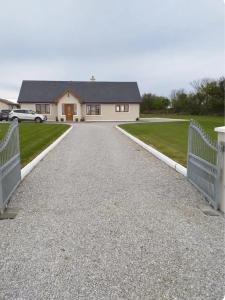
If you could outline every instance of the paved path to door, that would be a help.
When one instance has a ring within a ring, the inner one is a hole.
[[[21,208],[16,219],[0,221],[0,299],[104,299],[201,300],[222,300],[224,279],[224,220],[222,216],[207,216],[197,207],[205,202],[186,179],[146,152],[114,128],[113,124],[103,123],[75,124],[74,129],[37,167],[22,183],[11,201],[11,207]]]

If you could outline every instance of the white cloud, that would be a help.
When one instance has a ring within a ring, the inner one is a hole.
[[[206,77],[217,77],[223,75],[223,67],[224,47],[223,43],[224,29],[224,20],[223,3],[219,0],[168,0],[163,2],[156,0],[116,0],[112,1],[94,0],[63,0],[65,1],[45,0],[36,1],[23,0],[17,1],[10,0],[1,4],[0,19],[0,37],[1,41],[0,54],[0,97],[17,98],[19,87],[23,79],[79,80],[88,80],[93,73],[98,80],[134,80],[138,81],[142,93],[149,91],[161,94],[168,94],[172,88],[188,87],[189,82],[197,78]]]

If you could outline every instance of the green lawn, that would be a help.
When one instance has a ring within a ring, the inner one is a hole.
[[[70,127],[66,124],[50,124],[42,123],[44,124],[28,123],[19,123],[20,140],[21,162],[22,166],[24,166],[34,158],[63,133]],[[7,131],[9,125],[6,123],[0,123],[0,139],[2,139]]]
[[[186,162],[188,141],[188,128],[189,122],[173,122],[169,123],[140,123],[124,124],[119,126],[124,129],[141,140],[157,149],[174,160],[186,166]],[[224,117],[196,116],[191,116],[193,120],[194,119],[198,121],[201,125],[214,140],[218,139],[217,138],[217,134],[214,132],[214,128],[220,126],[224,125]],[[154,117],[162,117],[162,115],[154,115]],[[190,119],[190,116],[182,116],[185,118]],[[165,115],[168,117],[170,115]]]

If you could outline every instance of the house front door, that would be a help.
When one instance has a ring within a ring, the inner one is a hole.
[[[74,109],[74,104],[65,104],[64,109],[65,109],[66,121],[73,121]]]

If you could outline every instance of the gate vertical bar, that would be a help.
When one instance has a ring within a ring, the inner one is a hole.
[[[191,126],[193,121],[191,118],[188,131],[188,145],[187,160],[187,177],[189,177],[189,173],[190,169],[189,164],[189,153],[192,153],[192,141],[193,137],[192,130],[192,126]]]

